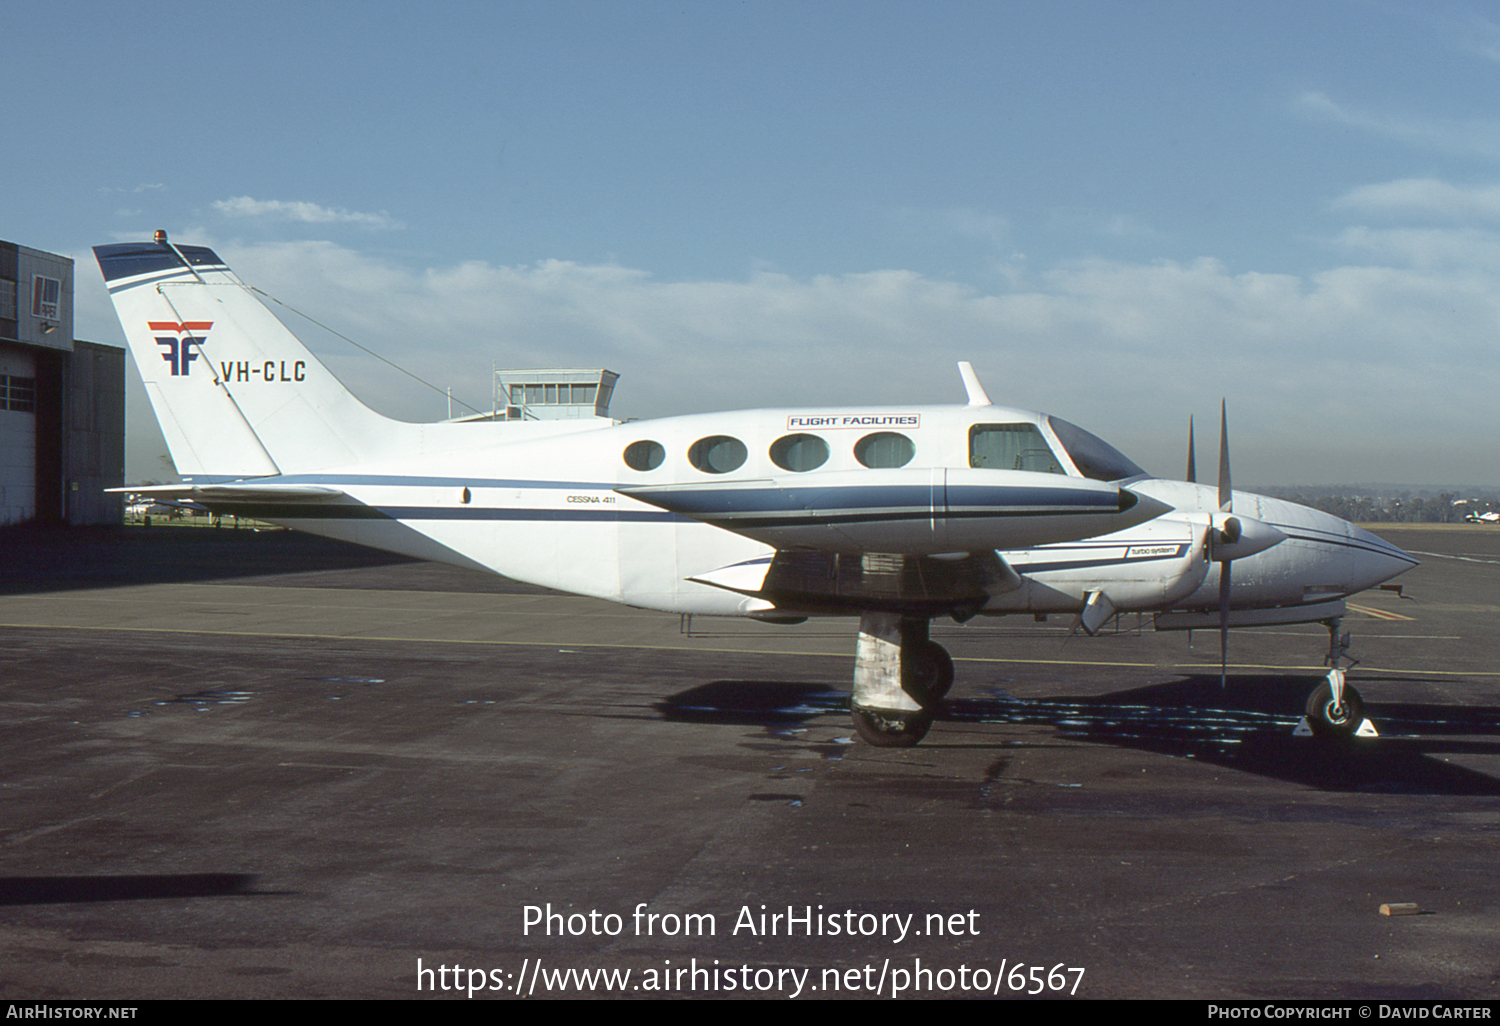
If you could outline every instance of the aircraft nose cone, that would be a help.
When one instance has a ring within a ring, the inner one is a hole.
[[[1373,587],[1418,565],[1420,561],[1410,554],[1370,532],[1351,524],[1347,528],[1349,542],[1353,559],[1352,575],[1354,591]]]

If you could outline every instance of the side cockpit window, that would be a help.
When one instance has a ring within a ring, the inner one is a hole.
[[[1019,470],[1056,474],[1067,474],[1065,470],[1036,425],[1029,423],[1008,424],[978,424],[971,426],[969,436],[969,466],[976,468]]]
[[[1103,440],[1079,427],[1056,417],[1048,416],[1047,420],[1050,427],[1083,477],[1104,481],[1113,481],[1145,475],[1145,471]]]

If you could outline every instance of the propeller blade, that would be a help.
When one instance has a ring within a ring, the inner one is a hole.
[[[1231,562],[1225,561],[1220,563],[1219,598],[1220,637],[1221,647],[1221,691],[1227,687],[1227,652],[1231,583]]]
[[[1227,402],[1221,399],[1221,423],[1218,492],[1219,507],[1221,512],[1230,512],[1232,508],[1232,488],[1230,471],[1229,446],[1227,435]]]
[[[1227,687],[1227,651],[1231,588],[1231,560],[1220,561],[1219,607],[1221,654],[1221,691]],[[1227,400],[1221,400],[1221,416],[1218,497],[1220,511],[1224,513],[1232,512],[1232,488],[1227,431]],[[1241,525],[1231,517],[1225,525],[1225,541],[1232,542],[1238,538]],[[1227,537],[1232,533],[1234,537]]]
[[[1193,416],[1190,415],[1189,433],[1186,474],[1185,479],[1188,483],[1196,483],[1196,471],[1195,448],[1194,425]]]

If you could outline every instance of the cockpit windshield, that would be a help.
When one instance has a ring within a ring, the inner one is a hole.
[[[1053,432],[1083,477],[1104,481],[1112,481],[1144,475],[1145,471],[1100,438],[1062,419],[1048,415],[1047,420]]]

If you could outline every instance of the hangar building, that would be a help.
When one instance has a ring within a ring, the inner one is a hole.
[[[73,339],[73,260],[0,240],[0,526],[24,523],[76,525],[118,523],[122,520],[121,495],[105,495],[105,489],[124,484],[124,349]]]

